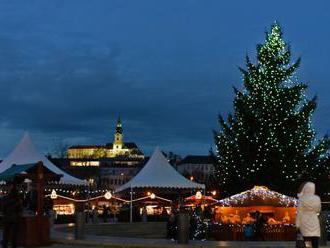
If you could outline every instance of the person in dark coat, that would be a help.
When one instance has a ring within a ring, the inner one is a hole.
[[[103,205],[103,210],[102,214],[103,222],[106,223],[107,222],[108,214],[107,208],[106,205]]]
[[[18,227],[20,219],[22,215],[22,203],[17,190],[16,187],[13,187],[9,194],[4,198],[3,207],[3,237],[2,246],[3,248],[7,248],[8,246],[9,240],[11,240],[12,247],[15,248],[17,247],[17,241]]]
[[[161,220],[163,221],[167,221],[168,219],[168,215],[167,211],[165,207],[162,208],[161,216]]]
[[[266,222],[265,219],[264,215],[258,211],[256,211],[255,220],[256,218],[255,229],[255,237],[257,241],[263,241],[265,240],[264,235],[264,226]]]
[[[175,212],[172,210],[167,221],[167,238],[172,240],[173,242],[176,238],[177,232],[177,221]]]

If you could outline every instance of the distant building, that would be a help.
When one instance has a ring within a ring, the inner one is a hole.
[[[99,184],[106,188],[114,190],[115,189],[128,181],[137,174],[144,165],[147,159],[134,159],[130,158],[118,157],[119,158],[102,159],[101,164],[99,176]]]
[[[145,162],[145,156],[137,146],[135,143],[123,141],[123,132],[121,120],[118,118],[114,134],[113,142],[105,145],[77,145],[69,147],[67,151],[67,159],[59,159],[53,158],[52,161],[64,170],[77,177],[87,180],[92,184],[98,187],[114,189],[128,181],[141,169]]]
[[[144,159],[144,155],[134,142],[123,142],[123,131],[121,121],[119,118],[116,125],[114,136],[114,139],[112,143],[108,143],[105,145],[78,145],[69,147],[67,152],[71,167],[72,166],[100,166],[100,159],[109,158],[116,158],[120,157],[136,159],[140,160]]]
[[[190,179],[200,183],[207,183],[208,180],[211,174],[212,176],[214,172],[214,161],[212,156],[211,156],[210,156],[188,155],[177,164],[177,169],[181,174]]]

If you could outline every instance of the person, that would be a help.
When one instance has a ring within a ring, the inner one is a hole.
[[[298,230],[302,235],[305,241],[311,242],[313,248],[318,248],[318,242],[320,235],[320,223],[318,217],[319,212],[320,214],[321,208],[321,202],[320,197],[315,194],[315,184],[311,182],[307,182],[302,184],[299,190],[298,197],[298,203],[296,221],[296,226]]]
[[[244,236],[246,241],[252,241],[253,235],[254,235],[254,231],[252,223],[248,223],[244,225]]]
[[[252,214],[248,213],[247,214],[243,219],[242,224],[247,224],[245,225],[249,224],[253,224],[255,221],[255,219],[251,217],[251,215]]]
[[[54,203],[53,205],[53,200],[49,197],[47,198],[45,198],[44,207],[44,211],[46,215],[49,219],[50,227],[53,227],[55,220],[55,213],[53,209]]]
[[[147,222],[147,210],[145,206],[144,206],[142,210],[142,217],[141,215],[142,219],[141,217],[142,221],[143,222],[145,222],[143,223]]]
[[[167,223],[167,238],[173,240],[171,241],[175,241],[176,237],[177,228],[176,217],[175,212],[172,210],[169,216]]]
[[[20,219],[22,215],[22,203],[19,196],[18,192],[15,186],[14,185],[10,192],[5,198],[3,204],[3,237],[2,246],[3,248],[7,248],[11,235],[11,243],[13,248],[17,248],[17,241],[18,227]]]
[[[92,222],[93,224],[97,224],[99,222],[98,217],[98,210],[97,206],[94,206],[92,212]]]
[[[102,214],[103,222],[106,223],[107,221],[108,214],[106,205],[103,205],[103,210]]]
[[[197,227],[197,219],[196,212],[194,209],[190,214],[189,223],[190,221],[189,226],[189,239],[191,239],[191,240],[195,238],[195,235]]]
[[[285,224],[290,223],[290,221],[291,219],[289,214],[286,210],[285,215],[283,218],[282,222]]]
[[[161,218],[162,221],[167,221],[168,217],[168,215],[167,211],[165,207],[162,207]]]
[[[265,222],[265,218],[264,218],[263,214],[258,211],[256,211],[255,220],[256,218],[255,229],[255,237],[257,241],[264,241],[264,237],[263,230]]]
[[[211,221],[213,218],[212,207],[209,205],[205,207],[204,214],[204,220],[208,221],[206,222],[211,222]]]

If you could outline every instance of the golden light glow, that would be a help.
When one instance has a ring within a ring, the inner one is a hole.
[[[202,195],[203,196],[201,192],[202,191],[197,191],[195,196],[197,197],[195,198],[199,200],[202,199]]]
[[[107,191],[104,196],[105,199],[109,200],[113,197],[112,196],[111,192]]]
[[[50,196],[51,199],[57,199],[58,196],[57,195],[56,191],[53,189]]]
[[[84,166],[92,166],[97,167],[101,164],[100,163],[99,161],[70,161],[70,165],[73,166],[83,167]]]

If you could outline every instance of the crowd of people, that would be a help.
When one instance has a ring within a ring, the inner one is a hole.
[[[85,215],[85,222],[88,223],[97,224],[102,222],[104,223],[113,222],[117,222],[117,219],[113,213],[109,205],[102,205],[100,209],[99,208],[98,206],[92,206],[88,204],[87,203],[84,209]]]

